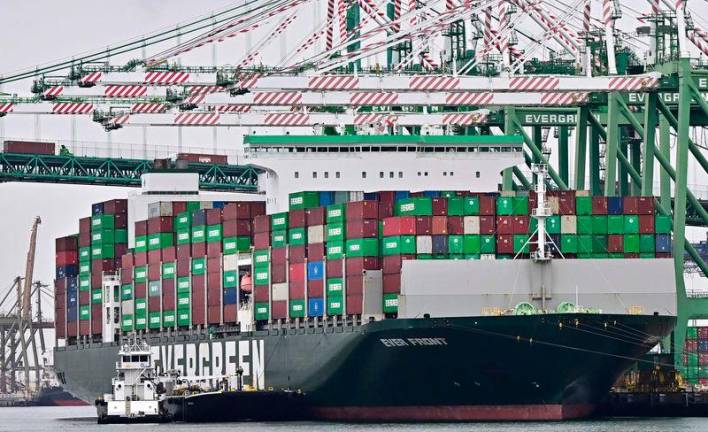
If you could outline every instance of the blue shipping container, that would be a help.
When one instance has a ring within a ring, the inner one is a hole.
[[[608,214],[613,215],[618,215],[623,214],[623,197],[607,197],[608,210]]]
[[[319,205],[322,206],[327,206],[333,204],[334,204],[334,192],[330,191],[324,191],[319,193]]]
[[[73,306],[76,306],[78,303],[77,298],[78,300],[78,297],[76,293],[71,293],[67,295],[67,303],[70,308]]]
[[[444,235],[433,235],[432,238],[432,254],[444,254],[448,253],[448,236]]]
[[[378,200],[378,193],[372,192],[374,193],[364,193],[364,200]]]
[[[78,265],[67,265],[65,266],[56,266],[56,278],[59,279],[71,277],[78,275]]]
[[[319,317],[323,316],[324,308],[324,302],[323,298],[310,298],[308,304],[308,316],[313,317]]]
[[[92,205],[92,215],[102,215],[104,212],[104,204],[102,203],[96,203]]]
[[[424,191],[423,194],[426,197],[433,198],[437,198],[441,196],[441,193],[438,191]]]
[[[235,288],[227,288],[225,289],[224,290],[224,304],[236,304],[237,302],[237,289]]]
[[[409,191],[396,191],[395,194],[395,199],[396,201],[405,199],[409,198],[410,194]]]
[[[195,226],[206,225],[206,212],[203,208],[198,210],[194,210],[192,213],[192,226]]]
[[[322,280],[324,271],[324,265],[323,261],[312,261],[307,263],[307,280]]]
[[[67,321],[72,322],[77,320],[78,318],[78,307],[76,306],[72,306],[74,307],[69,307],[67,310]]]
[[[657,234],[655,242],[655,251],[664,253],[665,252],[671,252],[671,238],[670,234]]]
[[[552,241],[552,243],[547,243],[546,245],[551,253],[558,255],[559,250],[558,247],[561,243],[561,235],[559,234],[550,234],[550,237]]]
[[[227,202],[221,201],[213,201],[212,206],[213,204],[213,208],[223,209],[225,207],[226,203]]]
[[[67,290],[76,292],[78,289],[78,285],[79,285],[78,281],[78,277],[69,277],[67,280]]]

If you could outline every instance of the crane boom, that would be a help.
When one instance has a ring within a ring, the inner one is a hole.
[[[31,297],[34,267],[36,247],[36,243],[38,226],[41,222],[41,218],[36,215],[32,227],[29,247],[27,255],[25,274],[22,296],[22,302],[21,319],[25,322],[30,323],[32,319],[31,312]]]

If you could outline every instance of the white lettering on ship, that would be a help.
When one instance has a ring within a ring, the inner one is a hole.
[[[157,346],[151,346],[155,366],[158,373],[168,370],[179,370],[183,376],[193,377],[197,376],[234,375],[239,365],[242,369],[244,383],[259,389],[265,389],[265,340],[242,340],[236,341],[190,343]]]
[[[421,346],[447,346],[448,344],[445,338],[437,337],[432,338],[396,338],[380,339],[382,344],[387,347]]]

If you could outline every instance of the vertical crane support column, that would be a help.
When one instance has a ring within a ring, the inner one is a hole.
[[[629,161],[629,159],[631,141],[626,127],[620,127],[619,132],[619,138],[618,157],[622,157]],[[628,171],[627,167],[622,164],[618,164],[618,188],[620,196],[628,196],[630,193],[629,186]]]
[[[614,8],[612,0],[603,0],[603,20],[605,27],[606,48],[608,60],[608,66],[609,74],[613,75],[617,74],[615,51],[614,22],[613,13],[614,15]]]
[[[567,184],[569,184],[569,171],[568,140],[569,130],[568,126],[559,126],[558,148],[559,148],[558,158],[559,160],[559,175],[562,180]]]
[[[588,116],[588,112],[589,108],[585,106],[580,106],[577,111],[577,124],[575,130],[575,164],[574,168],[575,178],[575,190],[581,190],[585,189],[585,182],[587,146]]]
[[[607,130],[607,135],[605,147],[605,177],[604,194],[607,196],[616,196],[617,162],[620,139],[620,130],[618,124],[619,108],[617,99],[621,96],[616,92],[609,92],[608,97]]]
[[[591,193],[594,196],[602,195],[603,192],[601,183],[600,172],[600,163],[601,159],[600,154],[600,132],[596,126],[592,125],[590,129],[589,163],[590,177],[589,176]]]
[[[537,148],[542,149],[543,147],[543,131],[542,126],[536,125],[532,127],[532,139]],[[532,163],[535,164],[541,163],[541,159],[534,154],[532,157]],[[535,185],[539,180],[537,174],[532,174],[532,181]]]
[[[509,107],[504,109],[504,133],[508,135],[512,135],[516,133],[517,129],[513,118],[515,115],[515,107]],[[513,168],[507,168],[502,171],[502,190],[507,191],[513,190]]]
[[[644,125],[643,152],[644,158],[643,162],[642,177],[641,194],[645,196],[653,196],[653,191],[655,148],[655,142],[657,122],[657,106],[656,102],[659,95],[655,92],[650,92],[645,94],[646,98],[644,113]]]
[[[350,34],[359,26],[360,18],[360,10],[357,2],[352,2],[346,12],[346,17],[347,33]],[[347,46],[347,52],[351,53],[360,50],[361,46],[360,41]],[[357,60],[349,64],[349,69],[361,70],[361,60]],[[359,30],[351,37],[358,38],[359,36]]]
[[[668,120],[663,115],[659,121],[659,154],[666,160],[670,160],[670,126]],[[660,201],[663,206],[667,208],[671,208],[671,180],[669,174],[665,169],[660,169]]]

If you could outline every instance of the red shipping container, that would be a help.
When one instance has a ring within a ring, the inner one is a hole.
[[[173,201],[172,204],[172,212],[173,216],[175,216],[187,210],[187,202],[183,201]]]
[[[416,218],[413,216],[399,216],[397,217],[391,217],[383,219],[382,225],[383,227],[383,236],[416,235]]]
[[[222,219],[222,210],[219,208],[214,208],[210,209],[206,209],[206,219],[207,225],[216,225],[221,223]]]
[[[359,274],[357,275],[350,275],[346,277],[345,289],[347,296],[352,295],[363,295],[363,274]]]
[[[624,251],[623,242],[623,236],[621,235],[612,234],[607,236],[608,252],[613,253],[620,253]]]
[[[382,261],[383,274],[401,273],[402,263],[405,260],[411,260],[415,259],[415,255],[393,255],[389,256],[383,256]]]
[[[401,283],[401,273],[392,273],[390,274],[384,274],[382,282],[383,286],[383,293],[400,293]]]
[[[447,227],[447,216],[432,216],[432,235],[444,235],[448,234]]]
[[[191,245],[189,244],[184,244],[182,245],[177,245],[176,247],[176,251],[177,259],[186,259],[191,257]]]
[[[290,281],[288,285],[289,293],[289,299],[305,299],[305,281],[299,280],[301,281]]]
[[[306,225],[308,226],[325,225],[325,207],[317,207],[315,208],[306,209],[305,214],[306,212]]]
[[[497,253],[502,254],[514,254],[514,246],[513,235],[507,234],[501,234],[497,236],[496,249],[497,247]]]
[[[162,251],[160,250],[151,250],[147,252],[147,260],[148,264],[156,264],[161,262],[162,260]]]
[[[176,272],[178,277],[182,277],[189,276],[190,272],[190,259],[188,258],[178,258],[176,262]]]
[[[315,244],[307,244],[307,256],[308,260],[313,261],[320,261],[324,259],[325,251],[325,243],[317,243]]]
[[[640,254],[638,253],[624,253],[624,258],[626,259],[639,258],[640,256]],[[568,256],[566,253],[566,258],[568,258]]]
[[[147,221],[139,221],[135,222],[135,236],[143,236],[147,235]]]
[[[698,361],[700,366],[708,366],[708,353],[699,353],[699,356]]]
[[[56,253],[55,258],[55,262],[56,266],[74,265],[78,263],[78,255],[77,251],[62,251]]]
[[[79,232],[82,233],[91,233],[92,219],[91,217],[86,217],[84,218],[79,219]]]
[[[432,235],[432,216],[416,216],[416,235]]]
[[[161,265],[158,261],[158,263],[148,265],[148,280],[151,281],[155,281],[160,280],[161,274]]]
[[[280,301],[273,301],[271,306],[272,308],[271,315],[273,319],[283,319],[287,318],[287,302],[285,299]]]
[[[134,265],[137,266],[143,266],[147,264],[147,252],[135,252],[134,255]]]
[[[207,273],[219,273],[221,269],[221,258],[222,257],[219,256],[215,257],[207,257]]]
[[[265,302],[269,301],[269,286],[265,285],[255,285],[254,288],[254,301],[257,302]]]
[[[148,296],[148,310],[151,312],[160,311],[161,309],[162,298],[158,295],[159,296]]]
[[[394,203],[392,202],[379,202],[378,205],[378,217],[379,219],[383,219],[388,217],[392,217],[394,214]]]
[[[655,202],[653,196],[643,196],[638,198],[638,214],[643,215],[653,215],[655,211]]]
[[[237,321],[237,306],[238,305],[234,304],[223,305],[223,321],[226,323],[236,323]]]
[[[78,251],[78,236],[68,236],[66,237],[55,238],[55,252],[72,251]]]
[[[128,219],[127,214],[118,214],[114,215],[114,227],[117,229],[127,229],[128,225]]]
[[[447,210],[448,205],[447,198],[441,197],[432,198],[432,210],[434,216],[447,216]]]
[[[254,201],[250,202],[250,208],[251,216],[248,218],[250,219],[257,216],[265,215],[266,213],[266,207],[265,202],[261,201]]]
[[[79,335],[83,336],[87,336],[90,335],[90,321],[88,320],[80,320],[79,323]]]
[[[346,261],[346,271],[347,275],[356,275],[361,274],[363,270],[376,270],[381,268],[381,263],[378,257],[357,257],[353,258],[348,258]],[[332,276],[328,274],[328,277],[332,277]]]
[[[55,310],[55,327],[56,337],[62,339],[66,337],[66,330],[65,332],[66,323],[65,310]]]
[[[607,197],[603,196],[592,196],[592,215],[606,215],[608,212],[608,208]]]
[[[7,153],[36,154],[51,155],[55,155],[55,143],[38,141],[14,140],[5,140],[4,142],[3,151]]]
[[[271,262],[274,264],[284,264],[286,261],[287,252],[287,248],[286,247],[283,247],[279,248],[272,248],[271,251]]]
[[[266,215],[260,215],[253,218],[253,229],[254,233],[270,233],[270,216]]]
[[[378,193],[378,197],[379,205],[382,203],[391,203],[395,202],[396,198],[396,191],[379,191]]]
[[[425,193],[422,191],[418,191],[420,192],[410,192],[409,195],[410,198],[418,198],[425,197]]]
[[[697,352],[698,348],[698,341],[696,340],[685,340],[684,346],[685,346],[684,352],[688,352],[693,353]]]
[[[192,257],[202,257],[206,255],[206,244],[205,242],[202,242],[198,243],[193,243],[192,246]]]
[[[311,280],[307,282],[307,289],[309,298],[318,297],[323,297],[324,293],[324,280],[320,279],[321,280]]]
[[[289,246],[288,259],[290,263],[304,263],[305,261],[306,248],[303,244],[302,246]]]
[[[206,276],[202,275],[191,276],[192,291],[193,293],[193,298],[199,298],[203,299],[206,287]]]
[[[99,270],[93,270],[92,268],[91,279],[91,288],[93,289],[97,289],[102,288],[102,272]]]
[[[513,216],[513,234],[527,234],[529,231],[529,226],[530,220],[529,216]]]
[[[305,217],[305,209],[299,209],[297,210],[290,210],[288,217],[288,224],[289,228],[296,228],[305,227],[306,218]]]
[[[89,291],[80,291],[78,292],[79,294],[78,299],[79,305],[86,305],[90,304],[91,296],[91,292]]]
[[[66,292],[67,284],[67,278],[59,278],[61,279],[56,279],[54,284],[55,290],[55,295],[60,294],[62,294]]]
[[[374,238],[378,236],[378,219],[359,219],[352,221],[348,221],[346,225],[346,239],[365,238]]]
[[[639,197],[635,196],[624,196],[623,199],[623,213],[626,214],[636,215],[639,211]]]
[[[491,216],[496,214],[496,195],[479,195],[479,199],[480,209],[479,214],[485,216]]]
[[[97,271],[99,272],[104,271],[108,272],[109,271],[116,271],[116,263],[115,259],[106,258],[108,259],[96,259],[92,260],[92,271]]]
[[[83,232],[79,234],[79,247],[90,247],[91,245],[91,233],[89,232]]]
[[[705,340],[708,339],[708,327],[698,327],[697,332],[698,338],[701,339]]]
[[[119,257],[126,253],[128,250],[127,244],[115,244],[114,251],[116,257]]]
[[[247,220],[228,220],[223,222],[223,237],[244,236],[252,236],[252,229],[251,222]]]
[[[206,323],[205,314],[205,310],[204,305],[198,305],[192,304],[192,314],[191,318],[192,322],[192,325],[205,325]]]
[[[639,232],[642,234],[650,234],[654,233],[655,228],[654,223],[654,215],[639,215],[638,220],[639,218]]]
[[[69,322],[67,326],[67,337],[76,337],[77,335],[77,327],[76,322]]]
[[[220,257],[222,250],[222,243],[220,242],[208,242],[206,247],[207,249],[207,256],[210,257],[214,258],[216,257]]]
[[[164,280],[162,286],[163,291],[162,296],[162,306],[163,310],[175,310],[176,306],[176,298],[174,286],[174,280]],[[165,282],[171,283],[171,286],[166,286]]]
[[[259,249],[267,249],[270,245],[271,236],[270,232],[263,232],[259,233],[255,233],[253,237],[253,242],[254,248]]]
[[[145,298],[147,290],[146,289],[146,284],[145,282],[141,282],[139,283],[135,283],[134,286],[134,297],[139,298]]]
[[[363,295],[359,294],[353,295],[347,294],[346,301],[346,315],[358,315],[362,314],[363,310]]]
[[[177,258],[176,254],[176,250],[175,246],[168,246],[170,247],[163,248],[162,251],[162,257],[164,262],[168,262],[173,261]]]
[[[270,275],[271,283],[283,283],[287,281],[287,266],[284,262],[280,264],[272,264],[270,269],[271,273]]]
[[[289,280],[305,280],[305,263],[291,263],[289,266],[289,275],[288,273]]]
[[[496,216],[496,229],[498,234],[513,234],[514,231],[513,218],[512,216]]]
[[[221,273],[217,272],[215,273],[208,273],[207,276],[207,288],[211,290],[214,289],[220,290],[221,288]]]
[[[219,306],[218,310],[220,311],[222,293],[219,288],[213,288],[209,287],[207,290],[207,307]]]
[[[207,324],[221,324],[221,305],[211,305],[207,307]]]
[[[163,216],[159,217],[148,218],[147,225],[148,234],[161,233],[169,233],[173,232],[173,218],[170,216]]]
[[[496,229],[494,216],[480,216],[480,234],[495,234]]]
[[[369,219],[378,219],[378,202],[371,200],[365,200],[363,201],[356,201],[347,203],[346,213],[347,221],[351,221]]]
[[[332,260],[326,260],[326,274],[328,278],[335,277],[343,277],[343,259],[334,259]]]
[[[111,214],[115,215],[120,214],[126,214],[127,210],[128,204],[126,199],[115,199],[103,202],[104,214]]]
[[[461,216],[447,216],[447,229],[449,235],[460,235],[464,234],[464,218]]]
[[[132,283],[133,279],[132,274],[133,276],[133,271],[132,267],[127,269],[122,269],[121,272],[121,276],[120,281],[121,279],[121,284],[125,284]]]
[[[576,195],[574,190],[564,190],[562,191],[558,191],[559,203],[559,214],[564,215],[574,215],[576,212]]]

